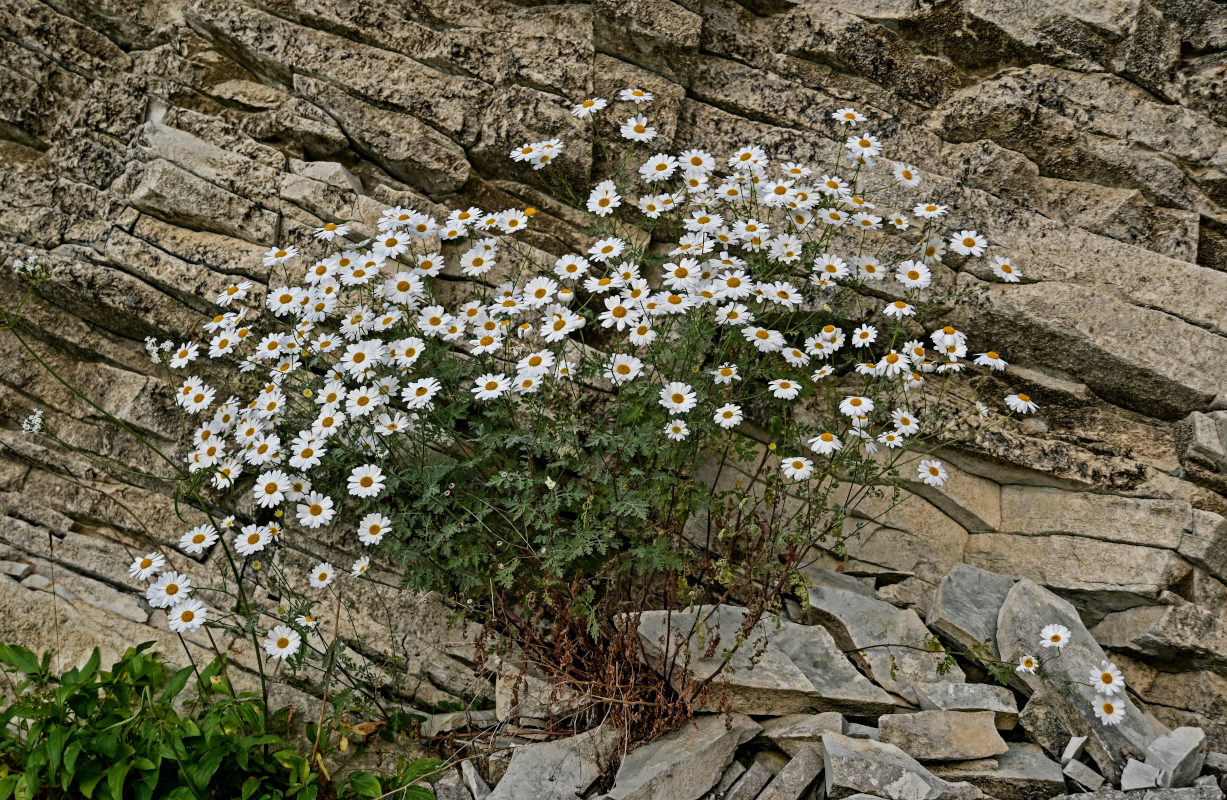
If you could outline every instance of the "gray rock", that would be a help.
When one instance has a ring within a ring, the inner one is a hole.
[[[937,672],[938,659],[931,654],[908,648],[891,648],[886,645],[916,644],[932,635],[914,611],[899,609],[872,596],[867,596],[848,584],[846,577],[826,570],[814,569],[807,572],[813,583],[809,591],[810,607],[807,612],[810,620],[826,627],[840,646],[853,654],[880,686],[915,703],[919,702],[912,683],[943,682],[963,682],[963,672],[956,667],[943,674]]]
[[[796,757],[799,751],[812,744],[820,744],[823,732],[845,733],[845,721],[842,715],[836,712],[825,712],[817,715],[800,714],[783,716],[763,721],[761,736],[774,744],[791,757]]]
[[[436,781],[431,787],[437,800],[474,800],[469,791],[464,785],[460,776],[456,770],[451,770],[441,778]]]
[[[984,684],[938,683],[915,685],[921,708],[928,710],[969,711],[987,710],[993,712],[996,727],[1001,730],[1012,730],[1018,723],[1018,708],[1014,694],[1007,687]]]
[[[1041,702],[1051,708],[1071,734],[1088,736],[1087,750],[1097,763],[1103,775],[1114,782],[1118,781],[1129,754],[1140,758],[1155,735],[1140,711],[1126,695],[1114,698],[1124,710],[1124,719],[1111,727],[1098,723],[1093,710],[1100,697],[1086,681],[1088,674],[1105,660],[1105,654],[1086,629],[1073,606],[1030,580],[1022,579],[1014,586],[1001,609],[998,626],[998,640],[1003,660],[1015,661],[1023,654],[1047,655],[1038,640],[1041,631],[1047,624],[1061,624],[1070,630],[1071,635],[1059,658],[1049,658],[1040,672],[1016,674],[1018,682],[1030,692],[1037,693],[1043,690]]]
[[[1014,583],[1014,579],[966,564],[960,564],[955,566],[939,585],[926,620],[927,625],[953,645],[964,650],[983,644],[987,639],[990,653],[995,657],[999,656],[996,642],[998,613],[1005,598]]]
[[[626,755],[616,774],[614,786],[607,795],[613,800],[647,800],[658,797],[668,797],[680,800],[696,800],[718,783],[724,770],[731,761],[738,746],[752,738],[761,730],[760,726],[744,715],[732,714],[730,718],[725,715],[709,715],[700,717],[681,728],[637,748]],[[726,719],[732,727],[726,729]]]
[[[443,733],[469,727],[480,728],[490,727],[498,723],[498,718],[495,712],[491,710],[482,711],[462,711],[450,712],[428,715],[426,719],[421,725],[422,735],[428,738]]]
[[[816,780],[823,769],[823,758],[819,745],[805,745],[797,752],[789,763],[779,772],[762,792],[756,800],[799,800]]]
[[[747,772],[746,767],[737,761],[733,761],[724,771],[719,782],[711,791],[710,796],[721,797]]]
[[[1104,785],[1104,778],[1092,768],[1078,760],[1070,760],[1063,769],[1063,773],[1078,784],[1092,792]]]
[[[487,800],[519,800],[528,796],[542,800],[578,800],[600,775],[602,765],[608,765],[614,756],[617,736],[611,729],[600,727],[569,738],[519,746],[514,750],[506,772],[494,788]]]
[[[460,772],[466,786],[475,800],[486,800],[491,795],[491,790],[476,768],[471,760],[467,759],[460,762]]]
[[[1124,791],[1155,788],[1159,787],[1163,774],[1162,770],[1135,759],[1130,759],[1122,773],[1120,784],[1120,788]]]
[[[743,644],[728,661],[727,681],[707,701],[713,709],[726,700],[733,711],[758,714],[787,714],[821,710],[833,710],[859,714],[875,714],[894,708],[889,696],[859,673],[824,628],[785,621],[762,620],[747,633]],[[688,678],[696,680],[706,679],[724,664],[722,651],[738,640],[747,610],[723,605],[713,613],[710,606],[672,613],[653,611],[642,614],[638,633],[650,663],[659,670],[668,662],[687,661]],[[700,657],[717,635],[721,644],[710,658]],[[675,687],[680,688],[687,676],[673,669]],[[703,647],[692,647],[688,641],[703,641]]]
[[[7,560],[0,560],[0,574],[7,575],[19,581],[29,574],[32,568],[30,564],[24,562]]]
[[[1065,780],[1061,765],[1047,758],[1040,747],[1030,743],[1010,742],[1007,751],[991,759],[930,765],[930,769],[940,777],[949,780],[966,781],[999,800],[1044,800],[1064,790]]]
[[[774,775],[768,767],[756,761],[752,763],[742,776],[736,781],[725,796],[725,800],[755,800],[764,787],[773,779]]]
[[[1173,787],[1178,788],[1187,786],[1200,774],[1204,761],[1206,749],[1206,739],[1204,731],[1200,728],[1190,727],[1181,727],[1153,740],[1146,752],[1145,763],[1161,772],[1159,785],[1163,787]]]
[[[882,715],[878,721],[882,742],[895,745],[918,760],[963,760],[984,758],[1007,752],[1006,744],[996,729],[993,712],[985,711],[964,712],[933,710],[907,714]]]
[[[880,729],[878,727],[849,722],[845,726],[845,735],[854,738],[869,739],[875,741],[881,741]]]
[[[1224,792],[1213,786],[1197,786],[1182,788],[1164,788],[1128,791],[1105,788],[1091,792],[1072,794],[1063,794],[1052,798],[1052,800],[1222,800]]]
[[[890,800],[978,800],[981,792],[968,783],[948,782],[935,775],[906,753],[892,745],[864,739],[855,739],[834,733],[825,733],[822,740],[825,769],[825,787],[828,800],[837,800],[861,793],[870,794]]]
[[[1062,754],[1061,759],[1061,764],[1064,765],[1070,761],[1078,758],[1083,752],[1087,739],[1085,736],[1071,737]]]

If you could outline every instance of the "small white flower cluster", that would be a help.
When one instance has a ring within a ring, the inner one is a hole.
[[[146,599],[153,608],[166,609],[169,629],[177,633],[195,631],[205,623],[209,612],[204,604],[190,595],[193,589],[191,579],[186,575],[173,570],[162,572],[167,560],[161,553],[151,552],[134,560],[129,569],[129,574],[134,580],[151,581],[146,590]]]
[[[22,421],[21,426],[23,434],[36,434],[42,432],[45,428],[44,412],[40,409],[35,409],[32,413]]]
[[[155,337],[150,336],[145,338],[145,349],[150,358],[153,363],[161,363],[163,359],[164,354],[174,349],[174,342],[170,340],[166,340],[160,343]]]
[[[553,138],[546,140],[524,144],[510,152],[510,156],[513,161],[531,163],[535,170],[540,170],[544,168],[563,152],[564,146],[560,139]]]
[[[15,258],[11,264],[11,268],[14,273],[18,275],[29,277],[35,276],[39,273],[41,268],[37,261],[37,253],[33,250],[29,250],[24,258]]]
[[[1093,668],[1089,671],[1089,680],[1096,693],[1096,700],[1093,709],[1095,715],[1103,723],[1109,725],[1119,724],[1124,717],[1125,707],[1118,697],[1122,698],[1125,685],[1123,675],[1116,665],[1104,659],[1097,670]],[[1071,633],[1067,627],[1054,623],[1043,627],[1040,636],[1040,645],[1045,648],[1057,649],[1058,653],[1068,644]],[[1024,654],[1020,658],[1015,670],[1020,674],[1034,674],[1044,663],[1030,654]]]

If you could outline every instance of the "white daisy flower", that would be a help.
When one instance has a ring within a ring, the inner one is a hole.
[[[285,625],[280,625],[271,629],[267,634],[263,642],[263,647],[271,658],[280,659],[290,658],[298,652],[301,646],[301,637],[298,632]]]
[[[856,110],[850,107],[846,107],[837,110],[831,114],[832,118],[838,122],[851,125],[853,128],[858,123],[868,119]]]
[[[674,441],[680,441],[685,439],[689,433],[689,428],[684,420],[672,420],[664,427],[664,433],[667,438]]]
[[[1066,645],[1071,634],[1070,630],[1062,625],[1053,623],[1046,626],[1041,630],[1040,638],[1041,644],[1045,647],[1054,647],[1058,649],[1062,648]]]
[[[867,397],[857,396],[848,396],[843,398],[839,406],[840,412],[850,417],[854,417],[869,414],[874,410],[875,406],[873,400]]]
[[[948,208],[947,206],[929,202],[918,204],[914,207],[912,213],[916,216],[928,219],[935,219],[945,214]]]
[[[738,405],[730,403],[722,406],[716,409],[713,416],[713,420],[715,424],[724,429],[731,429],[741,423],[743,419],[743,413],[741,407]]]
[[[267,267],[271,267],[285,262],[297,256],[298,252],[297,247],[289,246],[285,248],[272,247],[264,254],[263,261],[263,265]]]
[[[571,114],[577,118],[584,119],[591,117],[597,112],[605,108],[609,104],[606,99],[598,97],[586,99],[572,107]]]
[[[350,225],[333,223],[329,222],[321,227],[315,229],[314,236],[317,239],[330,242],[347,235],[350,229]]]
[[[679,165],[678,160],[669,154],[658,153],[647,160],[639,169],[640,176],[649,183],[667,180],[675,173]]]
[[[318,492],[312,491],[305,496],[302,502],[297,505],[296,509],[298,522],[307,528],[318,528],[331,522],[336,512],[334,508],[332,499]]]
[[[371,512],[363,517],[359,523],[357,532],[359,540],[363,545],[369,546],[378,544],[391,527],[391,519],[378,512]]]
[[[994,274],[1004,282],[1015,283],[1019,282],[1022,274],[1010,259],[995,255],[989,264]]]
[[[896,409],[892,412],[891,417],[896,431],[903,435],[914,435],[920,431],[920,422],[905,409]]]
[[[931,283],[931,270],[920,261],[909,260],[901,263],[895,273],[896,280],[909,289],[926,289]]]
[[[369,556],[363,556],[353,563],[350,573],[351,577],[359,577],[365,573],[369,566],[370,560]]]
[[[974,230],[962,230],[951,236],[949,244],[950,249],[959,254],[964,255],[981,256],[988,244],[986,239]]]
[[[193,598],[189,598],[174,606],[168,613],[168,626],[171,631],[177,633],[182,633],[194,631],[201,627],[207,621],[207,609],[203,603]]]
[[[994,351],[989,351],[978,354],[974,362],[977,365],[989,367],[994,370],[1003,370],[1007,367],[1007,363]]]
[[[738,365],[734,363],[723,363],[717,368],[710,371],[716,384],[721,385],[731,384],[732,382],[740,380]]]
[[[179,548],[189,555],[200,555],[208,548],[215,544],[219,537],[211,524],[203,524],[183,533],[179,543]]]
[[[176,369],[181,368],[194,361],[197,357],[199,348],[197,344],[193,343],[182,343],[170,358],[168,363],[170,367]]]
[[[852,332],[851,339],[853,346],[858,348],[865,347],[872,343],[876,340],[878,332],[876,327],[866,324],[859,326]]]
[[[936,460],[922,460],[919,464],[917,469],[918,479],[931,486],[940,486],[944,484],[948,476],[941,462]]]
[[[659,395],[659,403],[670,415],[686,413],[693,409],[697,404],[696,392],[688,384],[680,382],[670,382],[661,389]]]
[[[511,383],[507,377],[496,373],[487,373],[480,376],[475,380],[474,385],[471,389],[477,399],[482,401],[495,399],[503,395],[510,389]]]
[[[153,608],[170,608],[186,599],[192,590],[190,577],[172,570],[163,574],[153,583],[146,588],[146,599]]]
[[[1021,414],[1032,413],[1038,410],[1038,405],[1031,400],[1029,396],[1023,393],[1017,393],[1005,397],[1005,403],[1012,411]]]
[[[896,180],[910,187],[915,187],[919,185],[921,181],[921,177],[914,166],[900,162],[895,162],[893,173]]]
[[[619,95],[619,100],[626,102],[632,102],[638,105],[644,103],[651,102],[654,100],[654,96],[651,92],[637,88],[624,88]]]
[[[820,381],[834,372],[834,368],[828,364],[811,373],[811,380],[818,382]]]
[[[629,140],[639,142],[648,142],[656,137],[656,129],[648,124],[647,118],[640,114],[630,117],[622,123],[620,130],[622,137]]]
[[[1099,668],[1090,670],[1090,682],[1097,692],[1110,696],[1123,692],[1124,686],[1124,677],[1117,666],[1105,660],[1101,664]]]
[[[373,497],[379,494],[384,486],[384,476],[379,466],[374,464],[367,464],[353,468],[348,481],[348,491],[352,496],[362,498]]]
[[[312,569],[309,578],[309,584],[312,588],[319,589],[324,588],[331,584],[335,578],[335,571],[333,566],[327,562],[321,562]]]
[[[775,379],[768,382],[768,387],[775,398],[791,400],[797,398],[803,387],[799,382],[786,379]]]
[[[814,471],[814,463],[807,458],[796,456],[797,457],[785,458],[781,464],[781,471],[786,478],[796,481],[801,481],[806,480],[812,476]]]
[[[833,434],[829,432],[825,432],[807,441],[812,451],[822,455],[830,455],[842,449],[843,443]]]
[[[623,385],[638,376],[642,372],[643,362],[639,359],[633,356],[625,354],[615,354],[610,359],[604,371],[604,376],[616,385]]]
[[[130,577],[140,580],[146,580],[160,572],[165,563],[165,557],[161,554],[156,552],[152,552],[134,560],[129,569],[129,573]]]
[[[1096,699],[1093,709],[1096,716],[1100,721],[1107,725],[1116,725],[1120,723],[1124,717],[1125,713],[1125,709],[1122,701],[1118,701],[1114,698],[1107,698],[1101,697]]]
[[[871,158],[877,155],[881,152],[881,143],[873,136],[865,134],[857,136],[849,136],[845,142],[845,148],[848,149],[854,158]]]
[[[243,527],[239,533],[235,535],[234,546],[237,553],[242,556],[246,557],[263,550],[272,538],[271,531],[268,526],[251,524]]]
[[[266,508],[274,507],[283,502],[291,482],[289,476],[281,470],[270,470],[259,474],[252,489],[257,505]]]
[[[1037,659],[1033,656],[1024,653],[1019,659],[1019,662],[1015,669],[1019,674],[1025,673],[1030,674],[1034,674],[1038,665]]]

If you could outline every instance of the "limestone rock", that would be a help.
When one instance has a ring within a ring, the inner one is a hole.
[[[696,800],[719,781],[723,771],[731,761],[736,748],[759,732],[760,726],[744,715],[733,714],[729,721],[731,728],[726,729],[726,715],[706,715],[654,741],[636,748],[624,757],[615,777],[614,786],[607,795],[612,800],[646,800],[657,797],[672,797],[678,800]]]
[[[999,655],[996,642],[997,616],[1001,606],[1014,583],[1014,579],[965,564],[955,566],[939,585],[926,620],[927,625],[946,639],[964,650],[983,645],[987,640],[989,652],[995,656]]]
[[[985,710],[993,712],[995,725],[1000,730],[1009,730],[1015,727],[1018,721],[1018,709],[1014,694],[1006,687],[983,684],[936,683],[915,685],[922,710],[971,711]]]
[[[610,729],[599,727],[575,736],[540,743],[521,745],[514,750],[506,772],[489,795],[489,800],[517,800],[524,797],[535,797],[544,800],[578,800],[599,776],[602,764],[607,764],[614,755],[617,735]]]
[[[918,760],[943,761],[978,759],[997,755],[1007,751],[1006,744],[997,731],[991,711],[942,711],[932,710],[913,713],[883,715],[878,721],[882,742],[895,745]]]
[[[1159,786],[1179,788],[1187,786],[1200,774],[1204,761],[1206,749],[1206,736],[1201,728],[1181,727],[1153,740],[1146,751],[1145,764],[1159,770]]]
[[[756,761],[748,767],[744,773],[728,790],[725,800],[756,800],[762,790],[774,777],[773,773],[764,765]]]
[[[1070,760],[1063,769],[1063,773],[1076,783],[1093,792],[1099,789],[1104,783],[1104,778],[1096,771],[1079,760]]]
[[[778,627],[771,620],[763,620],[753,627],[729,664],[727,698],[734,710],[760,714],[786,714],[828,709],[862,714],[879,713],[894,706],[886,693],[866,680],[844,656],[828,632],[821,628],[781,621]],[[710,607],[678,612],[647,612],[641,616],[639,634],[650,662],[664,664],[683,656],[692,647],[685,642],[702,640],[706,649],[718,636],[721,643],[735,642],[745,619],[746,610],[722,605],[712,615]],[[691,677],[702,681],[723,664],[722,643],[710,658],[699,658],[700,653],[691,653],[688,669]]]
[[[936,775],[948,780],[969,782],[987,794],[1000,800],[1045,800],[1064,790],[1065,782],[1061,765],[1047,758],[1039,746],[1022,742],[1010,742],[1007,751],[997,755],[987,763],[983,761],[951,762],[929,765]]]
[[[756,800],[800,800],[822,772],[824,764],[820,745],[804,745],[795,753],[790,761],[772,780],[759,795]]]
[[[915,703],[919,701],[912,684],[923,682],[963,681],[964,675],[957,667],[943,674],[937,673],[937,660],[930,654],[903,648],[889,649],[885,646],[921,642],[931,634],[914,611],[897,609],[889,604],[853,589],[842,577],[824,570],[810,573],[815,582],[809,590],[810,618],[826,627],[845,650],[854,650],[877,684]]]
[[[1094,689],[1085,683],[1086,676],[1105,659],[1104,653],[1089,633],[1072,605],[1027,579],[1022,579],[1011,590],[1000,612],[997,636],[1003,660],[1016,662],[1020,655],[1040,651],[1039,632],[1048,624],[1062,624],[1072,633],[1059,658],[1049,659],[1044,666],[1045,675],[1021,673],[1017,679],[1032,692],[1045,690],[1044,703],[1052,708],[1071,734],[1088,736],[1087,748],[1106,777],[1117,782],[1129,755],[1141,756],[1155,735],[1136,706],[1125,696],[1117,696],[1125,714],[1119,724],[1108,726],[1098,724],[1091,708],[1099,698]],[[1066,690],[1062,681],[1073,681]]]
[[[1163,772],[1159,768],[1135,759],[1130,759],[1121,776],[1120,788],[1124,791],[1155,788],[1159,787]]]
[[[828,732],[845,733],[846,723],[842,715],[836,712],[827,712],[820,714],[797,714],[771,718],[762,722],[761,736],[774,744],[791,757],[796,757],[797,753],[810,744],[817,744],[821,742],[822,734]]]
[[[981,793],[969,783],[948,782],[931,773],[913,758],[895,746],[866,739],[856,739],[828,732],[822,738],[826,795],[833,800],[840,800],[854,794],[871,794],[889,800],[974,800],[981,798]]]

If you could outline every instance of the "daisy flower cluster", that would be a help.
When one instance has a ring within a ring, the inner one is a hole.
[[[1125,710],[1123,702],[1125,683],[1120,669],[1110,661],[1102,660],[1098,667],[1089,669],[1089,684],[1095,691],[1095,699],[1092,709],[1096,717],[1105,725],[1117,725],[1124,718]],[[1054,623],[1046,626],[1041,630],[1039,642],[1043,648],[1057,651],[1058,655],[1068,643],[1071,633],[1067,627]],[[1023,654],[1015,668],[1019,674],[1034,674],[1046,662],[1029,654]]]
[[[988,408],[947,388],[964,371],[999,372],[1008,365],[996,351],[973,352],[968,334],[953,327],[922,325],[934,308],[959,296],[953,278],[972,260],[989,258],[987,274],[1017,282],[1021,271],[977,229],[945,230],[949,208],[924,194],[922,174],[909,163],[884,161],[884,144],[857,127],[867,119],[852,108],[834,112],[842,136],[828,167],[773,160],[755,143],[719,155],[700,148],[655,153],[592,188],[584,200],[596,232],[571,251],[548,255],[529,245],[535,209],[388,209],[353,242],[351,226],[330,224],[315,231],[319,254],[273,247],[262,258],[271,278],[263,296],[250,281],[236,281],[216,296],[217,311],[200,342],[148,342],[150,356],[185,374],[175,389],[178,405],[196,419],[186,463],[219,490],[248,493],[264,522],[189,530],[180,546],[194,556],[219,543],[245,560],[275,548],[284,528],[346,530],[360,550],[393,538],[431,535],[403,512],[405,494],[442,453],[463,453],[471,432],[510,425],[509,447],[518,446],[565,411],[576,430],[597,416],[593,398],[613,398],[612,427],[648,426],[656,449],[700,457],[753,421],[774,417],[788,421],[774,445],[776,480],[817,483],[851,460],[888,455],[892,466],[936,448],[957,400],[971,417],[988,416]],[[573,113],[599,127],[602,113],[625,107],[611,128],[638,147],[655,141],[650,92],[628,87],[615,102],[593,97],[574,106]],[[305,630],[289,613],[268,633],[264,650],[277,659],[298,653]],[[491,570],[554,557],[547,547],[496,539]],[[509,156],[542,170],[565,151],[560,139],[525,143]],[[150,585],[151,597],[175,609],[192,590],[185,576],[170,572],[171,583]],[[916,480],[938,487],[948,478],[942,462],[926,457],[916,465]],[[311,589],[324,589],[337,577],[331,564],[320,564],[306,577]],[[543,484],[562,498],[566,468],[554,466]],[[1012,414],[1038,409],[1024,394],[1004,399]],[[587,446],[578,436],[554,452],[578,454]],[[642,462],[650,468],[676,471],[649,451]],[[183,627],[204,621],[206,609],[194,606]],[[348,570],[353,578],[365,574],[366,556]],[[451,502],[454,482],[430,502]],[[648,233],[647,239],[625,235],[627,224]],[[464,576],[484,580],[469,564]],[[577,509],[559,518],[584,519]]]

